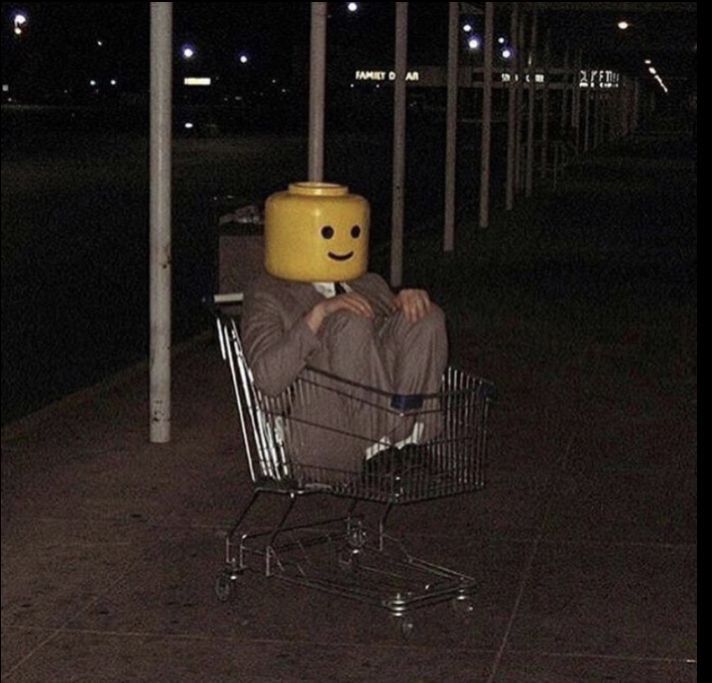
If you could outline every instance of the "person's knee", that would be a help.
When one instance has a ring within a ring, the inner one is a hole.
[[[444,311],[435,303],[431,303],[430,310],[419,322],[421,326],[431,333],[435,335],[445,334],[446,328],[446,320]]]
[[[339,311],[327,318],[327,334],[329,338],[359,345],[363,343],[369,343],[373,341],[375,337],[375,330],[373,322],[370,318],[345,311]]]
[[[415,322],[408,322],[401,310],[397,314],[400,318],[399,324],[406,326],[411,334],[435,337],[441,337],[446,335],[446,320],[444,312],[437,304],[431,303],[428,313]]]

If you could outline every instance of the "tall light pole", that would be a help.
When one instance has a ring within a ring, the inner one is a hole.
[[[395,288],[402,286],[403,268],[403,245],[406,159],[405,155],[406,133],[406,88],[407,54],[408,2],[396,2],[395,58],[393,156],[392,226],[390,284]]]
[[[319,182],[323,180],[324,158],[325,94],[326,52],[327,11],[327,2],[311,2],[310,71],[308,161],[308,180]]]
[[[154,443],[170,442],[171,412],[171,279],[172,275],[171,258],[172,247],[171,230],[171,116],[172,104],[172,33],[173,17],[172,2],[151,2],[150,140],[150,400],[150,440]]]
[[[479,228],[487,228],[489,224],[490,183],[491,165],[492,104],[493,86],[494,26],[494,2],[485,2],[484,68],[483,81],[482,125],[481,138],[481,159],[479,221]]]

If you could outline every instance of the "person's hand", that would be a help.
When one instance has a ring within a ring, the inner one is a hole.
[[[413,323],[418,321],[424,317],[430,312],[431,306],[431,301],[427,292],[421,289],[402,289],[395,298],[393,304],[395,309],[402,311],[407,321]]]
[[[373,319],[375,315],[372,306],[364,296],[355,292],[348,292],[324,300],[315,305],[307,315],[306,320],[307,324],[315,335],[319,330],[324,320],[331,315],[339,311],[344,311],[368,318]]]

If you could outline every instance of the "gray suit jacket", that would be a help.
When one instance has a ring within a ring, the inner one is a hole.
[[[253,283],[246,293],[241,332],[248,362],[252,370],[257,387],[267,395],[276,395],[288,387],[309,362],[309,357],[321,350],[320,338],[310,330],[305,321],[305,315],[324,298],[310,283],[302,283],[280,280],[265,273]],[[361,277],[347,283],[353,290],[362,295],[371,303],[377,318],[385,318],[393,313],[392,303],[394,296],[384,279],[374,273],[368,273]]]

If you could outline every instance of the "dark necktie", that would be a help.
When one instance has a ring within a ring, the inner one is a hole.
[[[347,290],[344,287],[340,282],[335,282],[335,294],[338,295],[346,293]]]

